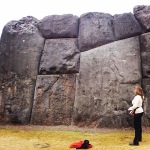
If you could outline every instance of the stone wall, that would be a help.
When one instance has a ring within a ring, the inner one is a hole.
[[[150,6],[136,6],[133,13],[117,14],[113,16],[109,14],[97,12],[91,12],[84,14],[79,17],[70,14],[62,15],[55,15],[44,17],[41,21],[31,16],[25,17],[18,21],[11,21],[4,26],[0,42],[0,123],[14,123],[25,124],[48,125],[71,125],[101,127],[127,127],[132,125],[132,117],[127,113],[127,109],[130,107],[133,96],[133,86],[138,83],[142,85],[145,95],[144,107],[145,113],[143,120],[143,125],[150,126],[150,101],[150,63],[149,59],[150,53],[150,32]]]

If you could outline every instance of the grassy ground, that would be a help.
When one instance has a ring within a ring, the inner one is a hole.
[[[150,150],[150,129],[146,129],[143,134],[143,140],[138,147],[133,146],[129,146],[128,143],[132,141],[134,135],[134,131],[131,129],[114,130],[104,129],[97,129],[79,128],[73,127],[69,128],[65,127],[54,127],[22,126],[0,126],[0,150],[54,150],[74,150],[69,148],[69,145],[73,142],[88,139],[93,146],[94,147],[90,150]]]

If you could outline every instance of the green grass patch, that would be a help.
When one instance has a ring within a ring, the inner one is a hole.
[[[76,141],[88,139],[93,146],[94,147],[90,150],[149,150],[150,148],[150,134],[148,133],[143,133],[143,142],[140,143],[140,146],[136,147],[132,146],[129,146],[129,142],[131,142],[133,138],[134,134],[133,131],[124,131],[119,130],[114,132],[98,132],[86,129],[87,130],[72,130],[74,131],[68,130],[59,130],[55,129],[51,130],[33,129],[28,130],[13,128],[0,128],[0,150],[41,150],[39,149],[46,150],[74,150],[69,148],[70,144]]]

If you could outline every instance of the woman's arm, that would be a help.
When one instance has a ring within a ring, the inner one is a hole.
[[[135,96],[133,100],[133,106],[128,109],[128,111],[130,111],[135,109],[140,106],[138,105],[140,100],[138,96]]]

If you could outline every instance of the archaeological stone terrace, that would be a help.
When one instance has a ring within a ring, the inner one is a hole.
[[[150,126],[150,36],[150,6],[141,5],[133,7],[133,13],[117,14],[113,16],[107,13],[95,12],[91,12],[83,14],[79,17],[70,14],[46,16],[41,21],[31,16],[24,17],[21,20],[8,22],[4,27],[0,41],[0,124],[21,124],[44,125],[54,126],[59,125],[70,125],[102,128],[103,127],[114,128],[128,127],[132,126],[133,118],[128,114],[127,109],[131,106],[131,102],[133,98],[133,88],[138,82],[143,88],[145,92],[143,126]]]

